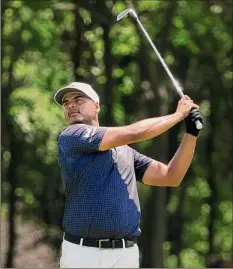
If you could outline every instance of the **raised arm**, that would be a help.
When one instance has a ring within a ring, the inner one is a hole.
[[[200,131],[196,128],[195,121],[197,118],[203,125],[203,119],[198,111],[193,112],[195,113],[191,113],[185,118],[186,128],[186,132],[180,145],[174,156],[171,160],[168,165],[162,163],[157,161],[153,160],[147,168],[143,176],[142,181],[145,184],[155,186],[179,186],[185,175],[191,163],[193,158],[196,145],[197,137]]]
[[[119,127],[109,127],[107,128],[103,138],[99,147],[99,151],[104,151],[115,147],[134,143],[139,142],[150,139],[159,135],[163,133],[179,122],[183,119],[183,114],[179,113],[178,111],[173,114],[169,115],[155,118],[151,118],[139,121],[130,125]]]
[[[99,147],[99,151],[104,151],[115,147],[134,143],[139,142],[153,138],[163,133],[185,118],[189,113],[192,108],[199,108],[188,96],[184,96],[179,102],[175,113],[165,116],[154,118],[145,119],[127,126],[119,127],[108,127],[106,130],[102,140]]]
[[[186,133],[177,151],[172,159],[168,165],[155,160],[152,161],[145,172],[143,177],[142,182],[147,185],[156,186],[179,186],[185,175],[192,161],[196,145],[196,137]]]

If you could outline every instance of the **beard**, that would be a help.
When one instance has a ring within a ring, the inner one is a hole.
[[[92,123],[94,119],[90,117],[86,118],[82,117],[75,117],[75,118],[70,120],[70,124],[83,124],[92,125]]]
[[[77,120],[79,119],[72,121],[71,124],[80,124],[85,123],[81,120]]]

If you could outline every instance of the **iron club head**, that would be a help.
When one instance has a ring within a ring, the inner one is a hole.
[[[121,20],[123,18],[129,13],[135,18],[137,19],[137,15],[135,11],[133,9],[129,8],[130,9],[127,9],[118,14],[117,19],[117,21]]]

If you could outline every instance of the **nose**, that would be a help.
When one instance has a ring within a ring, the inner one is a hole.
[[[73,103],[72,101],[68,103],[68,109],[74,108],[74,101]]]

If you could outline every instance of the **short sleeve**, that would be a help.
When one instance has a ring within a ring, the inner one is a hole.
[[[141,154],[135,150],[133,150],[134,154],[134,167],[136,176],[136,180],[140,182],[142,182],[142,179],[145,172],[150,163],[154,160],[153,159],[146,156],[142,154]]]
[[[98,127],[89,125],[81,124],[73,124],[68,127],[63,131],[59,137],[58,144],[59,150],[61,150],[63,154],[67,155],[71,157],[76,155],[77,153],[84,152],[91,152],[98,151],[99,146],[103,138],[105,132],[107,128],[105,127]]]

